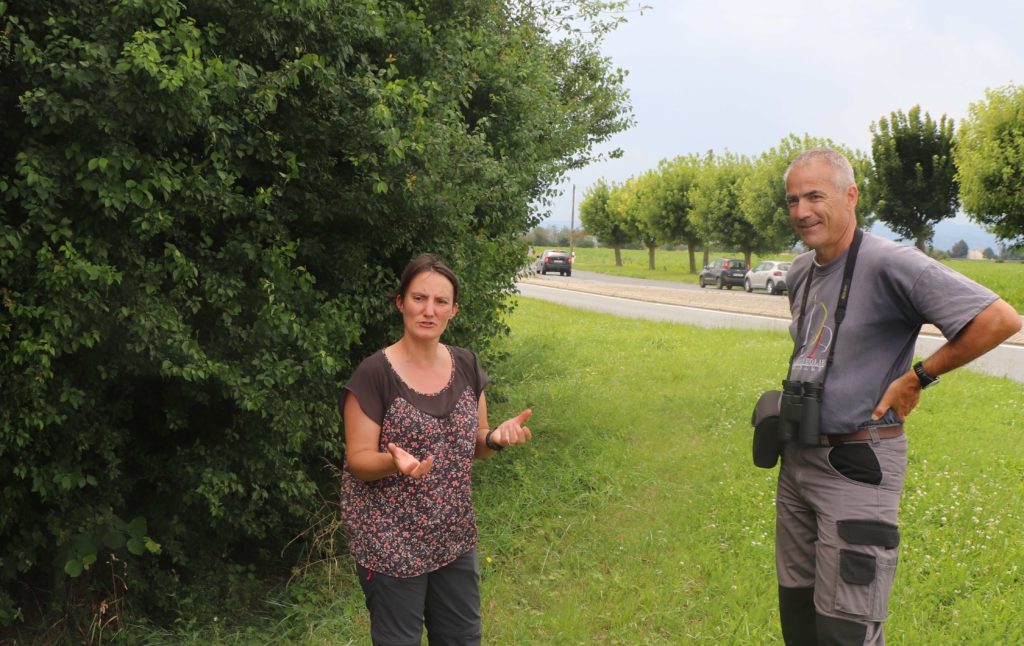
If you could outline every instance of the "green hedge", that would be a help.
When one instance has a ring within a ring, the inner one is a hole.
[[[547,10],[488,0],[424,2],[282,0],[263,2],[144,0],[97,2],[37,0],[0,6],[0,380],[0,625],[76,601],[112,599],[159,600],[172,611],[181,586],[280,556],[321,496],[337,487],[324,463],[341,460],[336,395],[356,362],[396,334],[390,294],[402,265],[418,250],[438,250],[465,279],[465,296],[451,339],[481,350],[502,328],[499,315],[525,250],[512,242],[538,221],[535,212],[563,171],[590,158],[592,146],[627,125],[622,79],[579,33],[557,43]]]

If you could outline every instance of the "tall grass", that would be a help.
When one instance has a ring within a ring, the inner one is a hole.
[[[494,383],[488,395],[493,423],[531,405],[534,441],[475,466],[475,493],[479,522],[485,644],[780,644],[773,559],[775,471],[755,469],[750,458],[750,410],[759,392],[778,386],[790,346],[784,334],[700,328],[615,318],[521,298],[510,324],[506,362],[489,368]],[[927,392],[908,424],[911,453],[901,524],[903,543],[887,634],[890,644],[1004,644],[1024,642],[1021,609],[1024,605],[1024,512],[1024,391],[1019,383],[963,371],[944,376],[941,386]],[[367,644],[368,627],[357,585],[346,563],[340,570],[312,570],[256,612],[228,618],[227,625],[125,636],[131,643],[306,644]]]
[[[700,330],[684,326],[614,319],[525,300],[514,318],[510,351],[516,365],[529,354],[536,379],[510,381],[509,401],[528,400],[535,406],[536,460],[542,460],[546,448],[589,435],[591,452],[560,476],[591,474],[591,486],[582,500],[570,499],[521,529],[513,562],[502,560],[485,587],[485,613],[493,643],[726,644],[774,643],[778,638],[773,562],[774,474],[751,465],[749,414],[758,392],[777,385],[790,347],[784,334]],[[904,545],[888,630],[891,643],[1019,643],[1024,637],[1020,607],[1024,607],[1023,520],[1019,499],[1024,490],[1024,393],[1019,383],[962,372],[949,375],[941,392],[929,391],[910,421],[911,463],[902,523]],[[481,487],[481,508],[498,517],[522,517],[530,508],[508,508],[491,486]]]
[[[685,249],[679,250],[658,249],[656,255],[655,270],[650,270],[647,250],[621,250],[622,266],[615,266],[614,251],[610,248],[577,248],[574,268],[620,276],[692,283],[697,284],[698,274],[689,272],[689,255]],[[943,263],[992,290],[1024,314],[1024,263],[981,260],[947,260]],[[765,259],[792,260],[793,255],[781,253],[761,256],[756,254],[752,256],[752,267]],[[742,257],[741,253],[716,251],[709,256],[712,260],[719,257]],[[702,266],[702,251],[696,254],[697,273]]]

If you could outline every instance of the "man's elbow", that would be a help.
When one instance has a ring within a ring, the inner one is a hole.
[[[1004,300],[999,299],[990,306],[992,317],[988,324],[992,326],[992,329],[998,331],[996,334],[1004,340],[1021,331],[1022,327],[1021,317],[1013,307]]]

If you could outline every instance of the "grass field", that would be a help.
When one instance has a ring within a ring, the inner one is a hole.
[[[475,493],[479,522],[485,643],[505,645],[676,644],[779,644],[773,557],[775,471],[756,469],[750,461],[750,411],[758,393],[777,386],[788,355],[788,339],[780,333],[716,330],[616,318],[520,298],[506,345],[508,360],[489,368],[494,383],[489,392],[492,423],[531,405],[534,441],[475,466]],[[945,375],[939,388],[928,391],[907,424],[912,448],[901,522],[903,544],[887,632],[888,644],[1024,644],[1024,510],[1024,392],[1020,383],[962,371]],[[368,626],[357,585],[346,563],[338,569],[316,567],[252,612],[220,618],[214,625],[183,627],[167,633],[129,631],[125,643],[208,644],[367,644]]]
[[[614,251],[609,248],[576,248],[575,268],[613,275],[693,283],[697,284],[697,274],[689,274],[689,256],[686,250],[672,250],[658,249],[656,253],[656,270],[649,270],[648,254],[647,250],[622,250],[622,267],[616,267],[614,260]],[[1024,313],[1024,262],[1000,262],[980,260],[950,260],[943,263],[991,289],[1016,308],[1019,312]],[[762,259],[793,259],[791,254],[773,254],[765,257],[754,255],[751,263],[756,266]],[[735,252],[716,252],[710,255],[711,260],[718,257],[743,257]],[[697,271],[702,265],[702,252],[696,255]]]

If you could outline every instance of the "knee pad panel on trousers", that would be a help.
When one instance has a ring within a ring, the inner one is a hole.
[[[817,645],[822,646],[863,646],[867,638],[867,625],[850,620],[822,615],[817,616]]]
[[[792,588],[779,586],[779,597],[780,619],[784,639],[786,646],[813,646],[816,642],[816,614],[814,602],[814,587]]]

